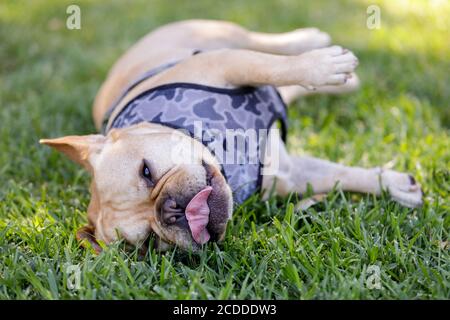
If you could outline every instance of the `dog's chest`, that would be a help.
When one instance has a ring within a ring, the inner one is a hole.
[[[113,128],[122,128],[143,122],[156,123],[182,130],[186,133],[202,142],[215,156],[222,167],[222,171],[233,192],[234,200],[240,204],[261,187],[261,156],[269,129],[275,121],[280,120],[284,131],[286,126],[286,107],[276,89],[272,86],[252,87],[229,89],[211,87],[189,83],[175,83],[157,87],[143,93],[125,106],[113,119],[109,119],[108,124],[105,128],[105,133]]]

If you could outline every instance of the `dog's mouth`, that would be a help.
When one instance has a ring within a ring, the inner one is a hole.
[[[203,245],[210,241],[221,241],[224,235],[227,223],[231,215],[232,204],[231,193],[221,172],[205,162],[202,163],[206,173],[206,178],[203,187],[199,187],[194,195],[174,195],[173,197],[167,196],[163,200],[159,201],[157,212],[159,213],[159,220],[162,226],[163,240],[176,244],[178,236],[173,233],[188,233],[197,247]]]
[[[210,211],[208,224],[205,226],[211,236],[211,241],[219,241],[223,239],[228,221],[231,217],[233,200],[232,199],[231,191],[228,186],[225,179],[222,175],[219,170],[214,170],[211,165],[204,163],[203,164],[207,173],[206,182],[212,189],[207,201]]]

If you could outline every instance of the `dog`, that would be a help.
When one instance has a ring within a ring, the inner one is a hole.
[[[359,81],[354,71],[359,61],[352,52],[337,45],[331,46],[329,35],[315,28],[298,29],[287,33],[272,34],[249,31],[231,22],[202,20],[187,20],[164,25],[146,35],[127,51],[113,66],[94,100],[93,117],[96,126],[103,134],[43,139],[39,143],[51,146],[88,170],[92,175],[90,203],[87,210],[88,225],[77,231],[77,239],[92,246],[98,252],[102,251],[99,242],[109,244],[122,238],[131,245],[142,246],[151,234],[156,248],[163,251],[175,246],[188,250],[198,251],[207,241],[222,241],[234,206],[243,202],[252,194],[260,191],[266,198],[270,190],[281,197],[292,193],[303,194],[311,189],[317,196],[335,189],[380,195],[385,189],[394,200],[407,207],[419,207],[422,203],[422,190],[411,175],[381,168],[350,167],[314,158],[289,155],[284,144],[286,106],[299,97],[314,93],[343,93],[358,89]],[[260,155],[258,163],[226,163],[217,154],[229,146],[226,137],[203,141],[193,134],[198,123],[205,125],[200,131],[200,138],[213,129],[220,133],[229,130],[267,129],[268,135],[256,133],[253,140]]]

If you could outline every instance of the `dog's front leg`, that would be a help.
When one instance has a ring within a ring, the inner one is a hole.
[[[390,170],[384,170],[380,168],[372,168],[368,169],[357,167],[351,167],[323,160],[310,157],[303,157],[289,156],[282,161],[277,172],[272,176],[264,177],[263,182],[266,188],[270,188],[270,184],[279,179],[281,185],[275,190],[282,195],[291,192],[306,193],[309,184],[315,194],[321,194],[329,192],[335,188],[347,191],[373,194],[380,195],[383,190],[387,190],[393,199],[403,205],[409,207],[419,207],[422,203],[422,192],[420,187],[411,175]]]
[[[279,86],[300,85],[308,88],[312,88],[329,85],[341,85],[345,83],[357,66],[357,58],[349,51],[339,46],[334,46],[326,48],[313,50],[296,56],[285,56],[268,54],[254,51],[237,49],[226,49],[207,52],[193,56],[154,78],[153,86],[174,82],[191,82],[222,87],[236,87],[250,85],[270,85]]]

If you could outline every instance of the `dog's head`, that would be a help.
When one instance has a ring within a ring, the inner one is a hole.
[[[156,236],[156,245],[163,250],[169,245],[175,245],[188,250],[196,250],[209,239],[217,241],[223,239],[227,223],[232,214],[232,195],[215,159],[201,143],[182,133],[172,129],[152,124],[142,124],[123,129],[115,129],[106,135],[69,136],[56,139],[45,139],[40,141],[62,152],[87,169],[92,175],[91,200],[88,210],[88,219],[97,239],[103,241],[107,244],[123,237],[127,242],[136,245],[140,244],[153,232]]]

